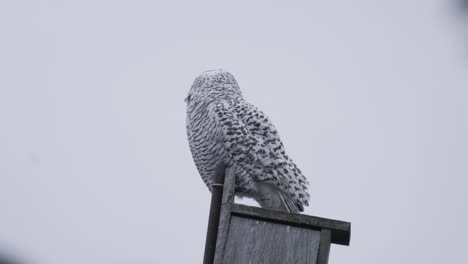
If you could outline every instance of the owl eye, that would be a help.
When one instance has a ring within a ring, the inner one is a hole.
[[[187,96],[184,100],[185,103],[189,103],[190,101],[190,96],[191,95]]]

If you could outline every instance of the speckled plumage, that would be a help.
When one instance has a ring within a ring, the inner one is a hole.
[[[263,207],[267,207],[260,202],[266,189],[275,192],[284,205],[278,209],[293,212],[303,211],[303,206],[308,205],[309,195],[307,191],[308,182],[294,163],[286,153],[277,131],[267,116],[255,107],[244,100],[238,84],[231,74],[222,70],[206,71],[196,78],[186,99],[187,105],[187,133],[191,152],[197,168],[203,180],[211,191],[212,179],[216,165],[221,162],[229,166],[236,166],[236,185],[238,189],[237,195],[250,197],[256,199]]]

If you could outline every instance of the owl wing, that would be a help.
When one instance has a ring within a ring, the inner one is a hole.
[[[308,205],[309,196],[307,189],[308,182],[301,172],[293,162],[287,155],[283,145],[275,128],[268,118],[259,110],[254,106],[245,102],[239,101],[229,103],[225,101],[221,101],[213,104],[210,110],[222,132],[224,141],[224,147],[234,163],[241,167],[253,177],[256,181],[267,182],[277,186],[283,193],[287,194],[286,203],[291,207],[297,208],[291,211],[303,211],[303,205]]]

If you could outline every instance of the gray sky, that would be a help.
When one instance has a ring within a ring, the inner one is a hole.
[[[259,106],[274,121],[289,153],[311,182],[311,205],[305,213],[352,222],[351,247],[332,246],[330,263],[466,263],[468,163],[468,58],[466,32],[450,1],[435,0],[341,1],[307,1],[299,2],[247,1],[223,2],[94,1],[0,1],[0,250],[38,264],[201,263],[210,197],[193,164],[185,133],[185,105],[183,101],[194,78],[205,69],[222,68],[231,71],[237,79],[247,100]]]

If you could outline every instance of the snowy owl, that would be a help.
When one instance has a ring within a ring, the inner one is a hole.
[[[308,182],[296,165],[286,153],[277,131],[267,116],[253,105],[245,101],[238,85],[232,74],[222,70],[212,70],[203,73],[195,79],[186,99],[187,109],[186,127],[190,149],[196,166],[204,182],[211,192],[215,168],[219,163],[223,163],[227,166],[234,166],[236,174],[236,195],[240,197],[249,197],[255,199],[263,208],[296,213],[303,211],[304,205],[308,205],[309,197],[307,190]]]

